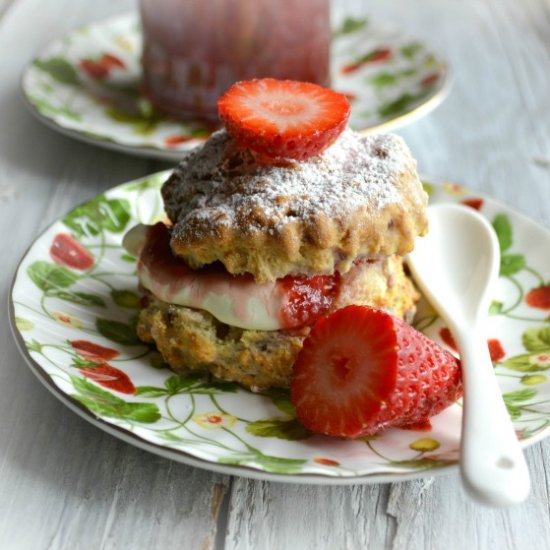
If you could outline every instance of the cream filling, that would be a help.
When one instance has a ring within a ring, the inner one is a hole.
[[[234,276],[227,274],[208,274],[204,276],[192,272],[176,279],[168,280],[153,273],[140,260],[138,264],[137,273],[140,284],[160,300],[164,302],[206,311],[225,324],[245,329],[269,331],[283,329],[280,314],[286,302],[286,297],[281,291],[277,282],[258,284],[250,277]],[[131,254],[139,256],[146,240],[147,226],[141,224],[128,231],[123,240],[123,246]]]

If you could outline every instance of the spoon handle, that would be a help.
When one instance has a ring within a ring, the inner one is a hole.
[[[530,485],[528,468],[502,397],[493,368],[484,332],[479,326],[471,326],[468,331],[454,331],[460,353],[463,371],[464,389],[464,405],[462,425],[461,462],[462,475],[466,489],[477,501],[494,506],[505,506],[523,501],[528,496]]]

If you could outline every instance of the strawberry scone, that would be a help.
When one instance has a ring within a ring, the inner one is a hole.
[[[410,280],[404,274],[402,256],[413,249],[415,237],[427,233],[426,197],[416,172],[416,164],[402,139],[392,135],[361,135],[345,128],[350,106],[343,95],[309,83],[264,79],[237,83],[220,99],[219,110],[226,127],[212,135],[204,144],[187,155],[163,186],[162,193],[170,225],[137,226],[125,238],[125,246],[139,256],[138,278],[145,297],[137,328],[140,339],[155,344],[174,371],[198,370],[222,379],[235,381],[257,392],[269,387],[289,387],[296,358],[317,319],[351,304],[372,306],[410,321],[418,297]]]

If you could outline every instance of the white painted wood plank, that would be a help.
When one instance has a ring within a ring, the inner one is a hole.
[[[0,516],[0,548],[209,548],[248,549],[357,548],[434,549],[475,548],[546,549],[550,540],[549,476],[550,442],[543,442],[527,452],[534,492],[525,504],[507,511],[485,510],[467,500],[455,475],[402,484],[349,487],[306,487],[235,479],[231,487],[228,478],[172,463],[118,442],[75,416],[46,392],[22,363],[5,323],[0,328]],[[451,96],[437,111],[400,132],[412,147],[422,171],[436,178],[457,180],[503,200],[550,227],[550,167],[541,162],[550,156],[550,117],[547,112],[550,67],[549,4],[543,0],[503,1],[449,0],[389,0],[385,2],[348,2],[348,9],[394,21],[442,51],[455,67],[456,79]],[[11,53],[2,60],[3,84],[0,88],[0,111],[4,130],[0,135],[0,234],[10,236],[10,246],[0,248],[2,303],[5,312],[9,279],[18,259],[40,229],[79,202],[111,186],[158,169],[160,164],[105,151],[75,142],[43,127],[26,113],[18,94],[18,79],[24,64],[52,39],[81,24],[133,7],[131,0],[58,1],[16,0],[0,20],[0,51]],[[227,523],[227,533],[217,533]]]
[[[349,487],[304,487],[236,480],[229,511],[229,529],[226,541],[226,550],[259,549],[263,550],[337,548],[390,548],[394,550],[409,550],[413,548],[460,550],[466,548],[517,550],[545,549],[550,538],[548,490],[543,461],[549,459],[548,445],[538,446],[527,451],[533,483],[532,493],[525,503],[514,508],[503,510],[493,510],[472,502],[462,488],[457,474],[393,484]]]
[[[413,548],[455,549],[474,548],[500,548],[504,550],[526,550],[536,548],[545,548],[543,541],[550,541],[550,527],[548,517],[547,484],[538,482],[540,479],[534,466],[537,462],[536,454],[540,452],[538,448],[526,452],[534,482],[532,493],[526,502],[513,508],[502,510],[486,508],[475,503],[467,496],[461,487],[457,475],[444,478],[434,478],[430,485],[423,486],[421,482],[414,482],[403,484],[396,484],[392,487],[386,513],[394,518],[396,529],[389,548],[402,550]]]

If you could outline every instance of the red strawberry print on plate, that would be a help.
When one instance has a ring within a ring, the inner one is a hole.
[[[119,68],[121,69],[126,67],[125,63],[119,58],[112,54],[106,53],[100,57],[99,63],[104,67],[108,69],[114,69]]]
[[[92,59],[87,58],[80,61],[79,65],[82,70],[89,76],[94,79],[101,80],[106,78],[109,73],[109,69],[100,64],[99,62]]]
[[[550,284],[545,284],[533,289],[529,290],[525,297],[525,302],[531,307],[544,310],[550,310]]]
[[[462,205],[468,206],[476,210],[480,211],[483,206],[484,202],[485,201],[481,198],[471,198],[469,199],[465,199],[461,201],[460,201]]]
[[[428,75],[422,79],[421,84],[423,87],[427,87],[431,86],[436,83],[439,79],[440,78],[440,74],[436,72],[428,74]]]
[[[503,359],[507,355],[501,343],[498,339],[492,339],[488,339],[487,343],[492,363],[493,362],[497,362]],[[456,352],[458,352],[458,349],[456,343],[452,334],[448,328],[444,327],[445,328],[440,329],[439,334],[440,337],[446,345]]]
[[[506,353],[501,343],[498,339],[489,339],[488,342],[489,351],[492,362],[497,362],[502,360],[506,355]]]
[[[53,260],[58,264],[75,269],[83,271],[91,268],[94,264],[95,260],[92,254],[83,246],[70,235],[65,233],[60,233],[55,236],[49,252]]]
[[[340,466],[339,462],[333,459],[322,457],[316,457],[313,459],[313,463],[314,462],[321,465],[330,466]]]
[[[392,49],[388,48],[378,48],[361,57],[353,63],[343,66],[341,70],[342,74],[349,74],[355,72],[364,66],[370,64],[377,63],[389,60],[393,57],[393,53]]]
[[[440,337],[445,344],[453,350],[458,351],[456,343],[450,331],[447,327],[443,327],[445,328],[440,329],[439,334]]]
[[[92,380],[101,386],[126,394],[135,394],[136,388],[127,374],[119,369],[106,364],[98,364],[100,365],[80,368],[80,371],[84,376]]]
[[[69,343],[76,350],[79,356],[86,360],[97,363],[103,363],[111,360],[119,356],[120,352],[114,349],[105,347],[86,340],[74,340]]]
[[[87,75],[94,79],[101,80],[107,77],[113,69],[122,69],[126,67],[123,61],[111,54],[105,53],[98,59],[85,58],[80,61],[79,66]]]

